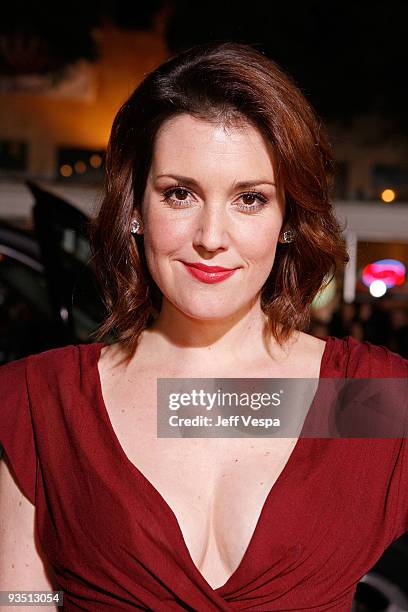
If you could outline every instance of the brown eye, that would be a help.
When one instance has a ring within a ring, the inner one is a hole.
[[[242,193],[239,197],[241,201],[237,205],[238,209],[242,210],[244,212],[256,212],[262,209],[266,205],[268,201],[266,197],[262,193],[253,191],[255,192],[250,192]]]
[[[170,206],[177,208],[185,208],[191,204],[191,194],[189,190],[185,188],[181,187],[174,187],[167,190],[162,193],[163,196],[162,201],[163,201]]]
[[[185,200],[188,196],[188,194],[187,190],[181,188],[177,188],[176,190],[175,188],[173,192],[175,196],[176,194],[177,199],[181,200]]]
[[[242,197],[246,205],[250,205],[253,204],[256,199],[257,199],[255,194],[249,193],[245,194],[243,194]]]

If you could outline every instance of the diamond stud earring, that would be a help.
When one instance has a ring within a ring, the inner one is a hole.
[[[140,228],[140,224],[138,220],[136,219],[132,219],[131,224],[130,232],[133,234],[137,234]]]
[[[282,242],[285,243],[289,243],[293,241],[294,239],[294,232],[291,230],[287,230],[283,232],[283,237]]]

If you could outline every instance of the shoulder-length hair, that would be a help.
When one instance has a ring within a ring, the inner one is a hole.
[[[143,235],[130,235],[130,223],[137,210],[139,214],[151,163],[156,134],[165,120],[185,112],[199,119],[224,123],[238,119],[248,120],[261,131],[272,145],[278,192],[285,196],[285,224],[295,231],[295,240],[288,244],[278,244],[273,268],[261,292],[261,303],[272,334],[280,344],[296,329],[302,329],[309,321],[311,303],[324,282],[349,260],[330,199],[333,173],[333,162],[329,145],[320,121],[305,98],[290,78],[271,60],[249,45],[231,42],[198,45],[164,62],[144,79],[118,111],[113,124],[105,160],[105,192],[99,213],[90,225],[90,236],[95,270],[98,277],[108,314],[96,332],[98,340],[112,334],[130,356],[134,353],[141,332],[152,323],[160,310],[162,295],[147,269],[143,245]]]

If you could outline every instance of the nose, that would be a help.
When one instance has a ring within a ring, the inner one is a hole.
[[[220,250],[224,250],[228,248],[229,240],[229,229],[228,225],[230,222],[226,211],[218,205],[205,205],[198,216],[193,241],[195,247],[199,247],[211,252]]]

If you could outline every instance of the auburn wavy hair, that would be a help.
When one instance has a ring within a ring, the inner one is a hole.
[[[135,352],[141,331],[152,323],[160,310],[162,294],[150,275],[145,259],[142,235],[130,234],[130,223],[136,209],[139,214],[152,158],[156,135],[163,122],[176,115],[186,113],[198,118],[223,124],[236,120],[250,121],[266,136],[274,152],[275,172],[278,191],[284,195],[286,208],[284,224],[295,231],[295,240],[288,244],[278,244],[273,268],[261,292],[261,305],[269,323],[270,332],[280,344],[296,329],[304,329],[309,321],[311,304],[318,291],[348,260],[342,233],[331,204],[331,190],[334,166],[330,147],[320,120],[293,81],[271,60],[250,45],[231,42],[198,45],[166,61],[146,76],[119,110],[114,120],[106,154],[104,197],[98,214],[90,223],[89,230],[93,263],[107,311],[105,319],[93,335],[99,340],[110,336],[120,343],[129,357]]]

